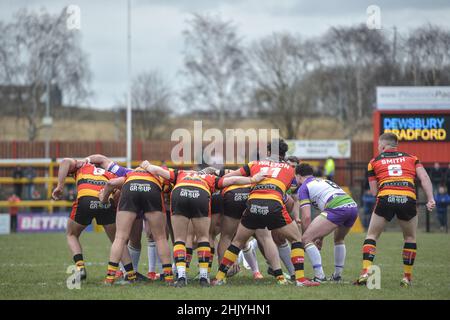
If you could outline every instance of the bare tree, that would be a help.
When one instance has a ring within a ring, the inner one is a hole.
[[[412,31],[405,40],[403,46],[406,58],[405,67],[405,72],[407,77],[412,77],[414,85],[441,85],[450,81],[450,31],[431,24],[427,24]]]
[[[223,130],[226,111],[235,110],[242,107],[242,99],[245,88],[243,79],[245,74],[245,57],[241,39],[238,35],[236,26],[230,21],[226,21],[217,15],[207,15],[195,14],[188,22],[189,26],[184,32],[185,45],[184,56],[184,75],[188,84],[184,91],[183,98],[190,107],[196,107],[200,109],[208,109],[219,113],[220,126]]]
[[[133,110],[133,119],[137,126],[140,137],[140,139],[152,139],[156,138],[156,127],[164,125],[167,121],[171,112],[171,97],[172,93],[169,85],[159,72],[153,70],[148,72],[143,72],[137,75],[133,81],[131,93]]]
[[[90,93],[88,87],[90,79],[90,73],[85,55],[81,48],[79,31],[67,30],[64,9],[60,15],[51,15],[43,9],[39,12],[29,11],[23,8],[15,16],[13,21],[9,24],[0,26],[0,68],[3,72],[0,81],[5,85],[20,88],[19,94],[26,96],[19,115],[27,117],[28,123],[28,140],[35,140],[41,127],[39,122],[44,110],[42,102],[47,86],[56,86],[62,90],[65,100],[70,104],[82,101],[88,97]]]
[[[288,33],[275,33],[260,40],[254,43],[249,50],[249,63],[251,67],[251,75],[254,91],[254,100],[255,106],[261,115],[265,116],[275,125],[281,129],[283,135],[288,138],[295,138],[302,120],[306,116],[312,111],[311,108],[310,96],[305,82],[303,82],[305,75],[313,65],[313,61],[307,53],[305,44],[299,38]]]

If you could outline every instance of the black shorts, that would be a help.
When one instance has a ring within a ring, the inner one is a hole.
[[[119,211],[126,211],[135,212],[139,217],[144,213],[164,210],[161,188],[156,183],[146,180],[132,180],[125,183],[122,188],[119,204]]]
[[[247,207],[242,217],[241,222],[243,226],[249,229],[255,230],[256,229],[263,229],[267,227],[270,230],[277,229],[282,227],[292,222],[292,220],[287,211],[285,205],[275,200],[267,199],[250,199],[247,203]]]
[[[200,188],[193,186],[182,186],[178,187],[175,187],[171,194],[171,215],[182,215],[190,219],[193,218],[210,217],[210,194],[206,191]]]
[[[211,214],[222,214],[223,212],[223,198],[221,193],[220,191],[218,192],[214,192],[211,196]]]
[[[87,196],[83,196],[75,201],[73,204],[72,209],[70,216],[70,219],[82,225],[86,226],[92,223],[92,219],[95,218],[97,225],[107,225],[115,223],[116,215],[116,209],[111,198],[109,204],[103,204],[97,197]]]
[[[395,215],[400,220],[409,221],[417,215],[416,200],[406,196],[394,195],[390,195],[388,196],[383,196],[378,198],[374,209],[374,213],[384,218],[388,221],[391,221]]]
[[[240,220],[243,214],[247,207],[247,200],[251,190],[250,188],[239,188],[228,191],[227,190],[223,196],[224,205],[223,203],[223,211],[224,215],[232,218]]]

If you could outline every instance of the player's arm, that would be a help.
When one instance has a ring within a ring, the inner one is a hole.
[[[104,188],[101,190],[99,194],[99,198],[102,203],[108,203],[109,196],[110,196],[115,189],[118,189],[122,187],[125,182],[126,178],[124,177],[119,177],[117,178],[111,179],[107,181]]]
[[[370,191],[372,195],[376,197],[378,193],[378,184],[376,176],[372,163],[372,161],[370,161],[368,165],[367,172],[367,176],[368,178]]]
[[[264,179],[266,177],[259,173],[252,177],[234,176],[226,177],[225,175],[221,180],[223,181],[218,186],[225,187],[232,185],[238,185],[253,184],[258,183]]]
[[[155,175],[157,175],[167,180],[173,180],[171,176],[171,172],[170,171],[163,168],[162,167],[150,164],[151,163],[146,160],[140,164],[140,167],[152,174]]]
[[[308,228],[311,223],[311,205],[309,204],[304,204],[302,205],[300,201],[301,224],[303,233]]]
[[[222,176],[227,177],[242,176],[241,169],[234,170],[224,169],[225,170],[225,174]],[[220,172],[218,175],[220,176]],[[218,169],[217,171],[219,171]]]
[[[423,189],[427,197],[427,202],[426,206],[428,210],[428,211],[432,211],[435,206],[435,202],[433,194],[432,185],[431,181],[426,171],[422,166],[418,167],[416,167],[416,170],[417,176],[421,183]]]
[[[376,197],[378,193],[378,182],[375,180],[369,180],[369,186],[371,194]]]
[[[86,159],[88,163],[93,163],[91,164],[97,165],[106,170],[113,164],[113,161],[105,156],[100,154],[95,154],[88,156]]]
[[[77,166],[77,160],[70,158],[64,158],[59,165],[58,178],[57,186],[55,188],[52,193],[52,197],[55,201],[60,199],[64,189],[65,181],[65,180],[68,175],[68,174],[72,173],[76,170]]]

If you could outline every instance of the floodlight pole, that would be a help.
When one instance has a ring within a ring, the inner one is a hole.
[[[126,153],[127,167],[131,167],[132,149],[132,123],[131,100],[131,0],[127,0],[127,14],[128,12],[127,19],[127,84],[128,88],[127,93],[126,127],[126,140],[127,138],[126,147]]]

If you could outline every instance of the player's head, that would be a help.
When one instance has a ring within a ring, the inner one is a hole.
[[[267,148],[267,155],[270,156],[274,156],[277,154],[279,157],[279,159],[284,159],[288,150],[288,146],[286,142],[282,139],[275,139],[268,143]],[[278,145],[278,150],[272,150],[277,147],[276,146],[276,145]]]
[[[300,159],[299,161],[298,157],[294,156],[290,156],[286,158],[286,162],[290,165],[294,167],[300,163]]]
[[[313,169],[310,165],[305,163],[300,163],[302,164],[297,165],[295,169],[295,173],[297,182],[300,184],[301,184],[309,177],[313,175]]]
[[[393,133],[383,133],[379,138],[378,148],[379,152],[382,152],[388,149],[394,149],[398,147],[398,136]]]

